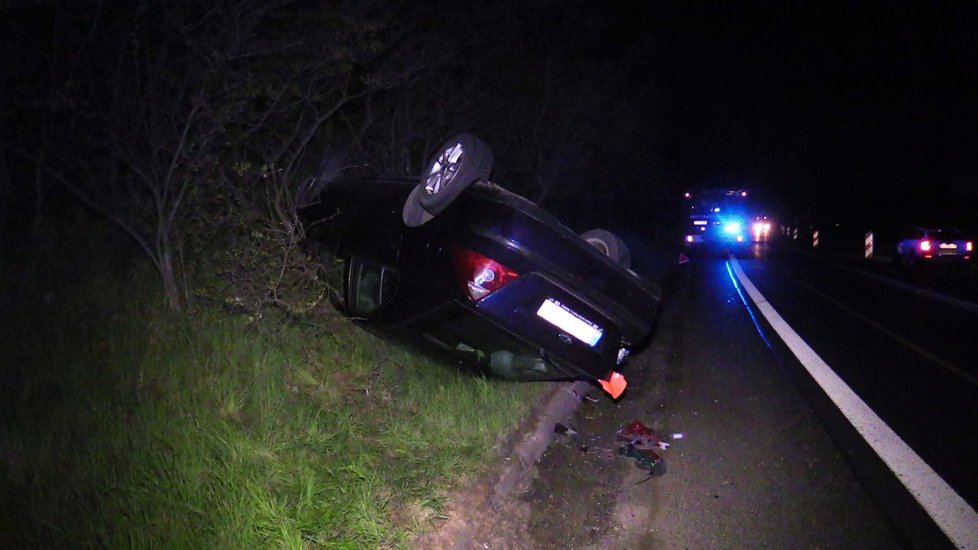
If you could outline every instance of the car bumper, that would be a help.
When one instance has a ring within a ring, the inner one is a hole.
[[[684,240],[684,245],[688,248],[706,248],[710,247],[717,248],[739,248],[749,246],[750,242],[746,237],[741,236],[739,240],[735,237],[725,238],[717,238],[693,234],[695,235],[687,235]]]
[[[621,347],[621,334],[616,324],[583,297],[543,276],[531,272],[475,304],[475,310],[523,343],[527,349],[535,351],[569,376],[600,379],[616,367]]]
[[[919,257],[925,261],[936,262],[946,262],[951,263],[972,261],[972,255],[970,254],[955,253],[949,252],[940,252]]]

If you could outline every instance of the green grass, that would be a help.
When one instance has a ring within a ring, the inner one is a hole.
[[[77,274],[24,265],[3,274],[5,297],[0,303],[0,460],[0,545],[26,547],[361,548],[402,546],[412,532],[431,525],[451,488],[493,460],[492,445],[525,414],[547,386],[484,379],[423,358],[368,334],[338,316],[303,325],[281,321],[253,322],[243,316],[205,310],[189,315],[166,312],[150,272],[129,269],[125,278],[112,275],[118,269],[96,259]]]

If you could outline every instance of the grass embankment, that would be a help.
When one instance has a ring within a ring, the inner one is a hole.
[[[436,516],[448,487],[492,461],[491,449],[498,436],[522,417],[547,386],[482,379],[422,358],[376,338],[338,317],[303,325],[281,321],[256,323],[218,310],[175,315],[165,310],[147,271],[116,278],[106,266],[90,265],[80,276],[24,266],[2,274],[5,297],[0,303],[0,503],[0,545],[38,548],[75,546],[232,548],[285,547],[397,547],[421,524]]]

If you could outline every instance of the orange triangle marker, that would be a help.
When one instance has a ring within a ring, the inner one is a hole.
[[[625,390],[627,386],[627,381],[623,375],[615,371],[611,371],[607,379],[599,379],[598,381],[602,387],[613,399],[617,399]]]

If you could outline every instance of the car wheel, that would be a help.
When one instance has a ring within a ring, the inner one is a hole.
[[[488,179],[492,166],[492,152],[486,144],[471,134],[460,134],[445,142],[438,150],[426,167],[418,199],[422,207],[433,215],[440,213],[467,187],[476,181]]]
[[[609,231],[602,229],[593,229],[581,234],[581,238],[619,264],[628,270],[631,266],[630,251],[624,242],[616,235]]]
[[[420,196],[423,192],[424,184],[420,184],[414,187],[406,199],[402,209],[402,219],[405,225],[412,227],[418,227],[428,222],[433,218],[434,215],[421,206],[420,200]]]

